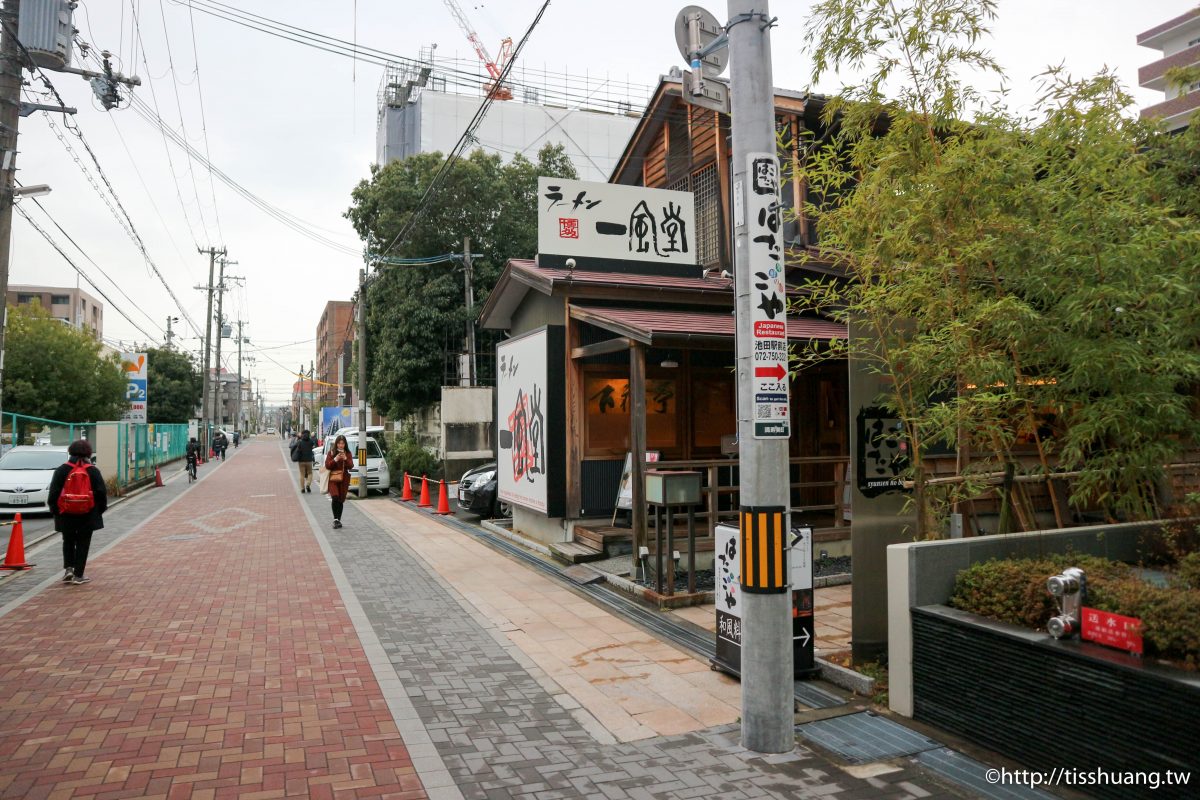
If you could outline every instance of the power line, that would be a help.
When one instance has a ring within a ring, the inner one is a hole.
[[[140,25],[136,25],[137,15],[131,0],[131,14],[133,18],[131,25],[131,42],[132,56],[136,59],[138,49],[141,49],[142,61],[146,71],[146,81],[157,113],[158,107],[157,97],[144,46],[141,45],[141,32]],[[163,140],[164,149],[180,206],[190,233],[197,247],[200,240],[196,235],[191,218],[188,213],[179,183],[179,177],[176,171],[169,146],[164,135]],[[93,58],[99,58],[93,53]]]
[[[361,256],[361,250],[340,243],[314,232],[315,226],[276,207],[251,192],[210,162],[189,143],[177,133],[169,128],[157,113],[135,95],[131,99],[131,108],[140,116],[152,125],[157,126],[164,136],[209,168],[216,177],[261,211],[292,230],[316,242],[345,255]]]
[[[134,308],[138,309],[151,323],[157,327],[156,321],[135,301],[122,289],[120,284],[107,274],[101,266],[75,241],[42,204],[35,196],[30,198],[60,232],[80,253],[90,263],[101,273]],[[95,284],[89,278],[89,283]]]
[[[180,313],[198,334],[198,328],[163,277],[157,266],[150,257],[142,240],[107,176],[100,165],[98,160],[74,120],[68,118],[64,124],[80,141],[90,157],[98,173],[129,226],[129,232],[133,235],[146,262],[157,276],[175,303]],[[11,36],[23,53],[30,69],[36,70],[44,86],[52,92],[62,108],[67,105],[44,71],[33,59],[7,22],[0,20],[6,35]]]
[[[467,126],[451,154],[447,157],[422,196],[414,212],[410,215],[409,220],[388,246],[381,251],[379,255],[386,255],[399,243],[403,243],[416,225],[443,179],[458,160],[466,147],[474,138],[474,132],[482,122],[496,96],[496,92],[502,85],[518,59],[522,50],[542,18],[551,0],[545,0],[532,22],[515,48],[512,55],[501,74]]]
[[[173,59],[173,54],[165,14],[165,8],[160,0],[160,14],[164,35],[164,39],[167,51],[168,65],[183,137],[188,140],[186,123],[182,108],[179,89],[179,82]],[[207,240],[211,238],[208,229],[199,195],[195,177],[195,171],[190,159],[188,165],[188,175],[193,187],[193,193],[197,206],[197,211]],[[135,21],[139,26],[139,39],[140,37],[140,20],[135,16]]]
[[[191,34],[196,82],[198,95],[206,159],[211,163],[211,156],[207,131],[206,115],[200,70],[198,62],[198,49],[196,40],[194,20],[191,7],[189,5],[189,26]],[[219,237],[223,239],[212,171],[208,170],[211,195],[213,199],[213,211]]]
[[[131,319],[126,313],[107,296],[65,252],[41,226],[35,221],[30,216],[19,204],[15,209],[67,262],[109,305],[129,322],[135,328],[151,341],[157,341],[156,337],[148,332]]]

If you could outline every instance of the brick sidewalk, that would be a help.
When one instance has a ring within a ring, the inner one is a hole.
[[[583,629],[623,632],[627,624],[525,574],[526,569],[381,498],[347,506],[344,530],[331,531],[328,499],[318,494],[299,495],[281,444],[251,443],[192,487],[173,483],[116,514],[98,540],[109,549],[90,562],[88,586],[55,584],[57,549],[42,554],[44,565],[0,588],[0,797],[24,798],[427,797],[431,800],[598,798],[645,800],[831,798],[838,800],[965,797],[905,759],[853,768],[804,745],[778,757],[750,753],[739,745],[737,724],[715,725],[697,710],[684,732],[667,733],[662,697],[695,700],[674,673],[721,692],[719,678],[685,668],[690,657],[625,631],[642,645],[635,660],[611,664],[610,648]],[[513,621],[560,620],[567,613],[584,620],[571,635],[584,651],[553,643],[529,656]],[[592,691],[570,679],[574,669],[603,685],[624,674],[620,693]],[[522,582],[539,588],[516,606],[487,608],[500,591],[516,595]]]
[[[0,798],[228,797],[339,796],[413,798],[426,796],[310,525],[278,447],[249,445],[87,567],[93,582],[82,586],[51,585],[0,619]],[[53,549],[44,558],[43,576],[58,564]]]

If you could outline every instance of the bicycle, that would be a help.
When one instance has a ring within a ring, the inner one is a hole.
[[[198,479],[197,474],[197,460],[194,456],[187,458],[186,472],[187,470],[189,484],[190,484]]]

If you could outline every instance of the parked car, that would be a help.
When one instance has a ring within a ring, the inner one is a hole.
[[[0,461],[0,514],[49,512],[48,502],[48,489],[54,470],[68,459],[67,446],[40,445],[36,446],[16,446],[6,451]]]
[[[497,464],[493,462],[475,468],[463,474],[458,483],[457,502],[459,508],[486,518],[506,517],[511,515],[511,506],[498,498]]]

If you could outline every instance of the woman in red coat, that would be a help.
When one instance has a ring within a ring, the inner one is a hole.
[[[354,471],[353,456],[349,450],[347,440],[344,435],[338,435],[332,446],[328,449],[325,457],[324,468],[329,472],[328,491],[331,498],[332,510],[334,520],[333,525],[334,529],[342,528],[341,517],[349,486],[349,474]]]

